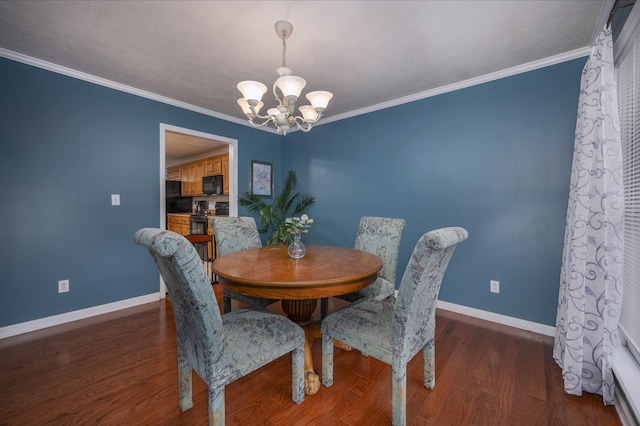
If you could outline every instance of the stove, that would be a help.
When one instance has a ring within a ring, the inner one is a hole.
[[[208,230],[207,215],[204,213],[198,213],[190,215],[190,234],[195,235],[208,235]]]

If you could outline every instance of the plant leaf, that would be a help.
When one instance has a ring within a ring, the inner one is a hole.
[[[268,234],[266,245],[287,245],[291,243],[292,238],[284,222],[288,216],[298,216],[305,212],[309,207],[315,203],[316,198],[304,193],[294,192],[297,185],[297,177],[294,171],[290,169],[284,182],[280,193],[274,197],[272,202],[268,203],[265,198],[256,195],[247,191],[240,193],[238,200],[238,204],[243,207],[258,218],[260,225],[259,232]]]

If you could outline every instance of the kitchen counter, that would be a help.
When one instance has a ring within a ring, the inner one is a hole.
[[[190,234],[192,226],[190,218],[194,213],[185,212],[181,213],[167,213],[167,221],[166,228],[181,235],[185,236]],[[211,225],[211,221],[213,218],[228,217],[228,215],[223,215],[207,214],[205,220],[200,219],[200,223],[206,221],[207,234],[213,235],[213,229]],[[201,225],[196,227],[196,229],[200,229]],[[194,232],[198,234],[202,232]]]
[[[167,215],[170,215],[182,217],[190,217],[190,216],[195,213],[189,213],[186,212],[182,213],[167,213]],[[228,217],[228,215],[223,215],[207,214],[208,219],[209,218],[220,217]]]

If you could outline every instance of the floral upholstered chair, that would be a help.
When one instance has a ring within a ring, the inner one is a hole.
[[[285,317],[265,310],[251,309],[240,309],[221,316],[213,291],[201,261],[193,245],[181,235],[165,230],[145,228],[136,232],[134,239],[136,244],[146,247],[151,254],[167,286],[175,318],[177,338],[179,405],[182,412],[192,408],[192,368],[204,380],[208,388],[209,425],[223,425],[225,420],[224,405],[224,390],[226,385],[287,353],[292,352],[292,400],[297,403],[304,401],[304,331],[297,325]]]
[[[218,249],[218,256],[223,256],[227,254],[242,250],[261,247],[262,244],[254,217],[223,217],[221,218],[213,218],[211,222],[214,232],[214,236]],[[271,299],[252,297],[228,290],[223,288],[223,312],[227,313],[231,311],[231,299],[235,299],[252,306],[264,307],[277,301],[277,299]]]
[[[395,284],[398,255],[401,238],[406,221],[402,219],[379,217],[362,217],[357,232],[354,248],[374,254],[380,257],[383,265],[378,274],[378,279],[372,284],[361,290],[336,297],[352,302],[365,298],[385,299],[393,295],[395,291]],[[321,301],[321,318],[326,317],[328,310],[328,299],[324,297]]]
[[[384,300],[368,299],[352,304],[329,315],[322,322],[322,382],[327,387],[333,385],[333,366],[334,338],[392,366],[392,403],[393,425],[406,425],[406,365],[419,351],[423,350],[424,362],[424,386],[431,389],[435,386],[435,322],[436,304],[443,276],[456,245],[468,238],[467,230],[457,227],[452,227],[430,231],[422,236],[415,247],[400,284],[398,297],[395,302],[391,299]]]

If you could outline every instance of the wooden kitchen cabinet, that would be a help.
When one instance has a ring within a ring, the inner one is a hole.
[[[223,176],[223,194],[228,196],[229,192],[229,158],[228,154],[226,154],[221,156],[221,172]]]
[[[204,176],[205,160],[199,161],[195,163],[195,183],[193,189],[193,195],[203,195],[202,188],[202,177]]]
[[[202,176],[210,176],[214,174],[214,164],[213,157],[211,157],[204,160],[204,175]]]
[[[217,157],[213,157],[213,174],[221,174],[223,173],[222,168],[222,156],[215,156]]]
[[[180,234],[181,232],[180,222],[179,217],[174,215],[168,214],[167,217],[167,230]]]
[[[179,234],[184,236],[189,235],[190,231],[190,222],[189,215],[167,214],[167,228],[168,230]]]
[[[188,195],[192,196],[197,195],[196,190],[197,192],[196,182],[197,184],[196,178],[197,180],[197,173],[196,164],[191,162],[188,166],[189,176],[189,193]]]
[[[167,169],[167,180],[182,180],[182,196],[202,196],[202,177],[219,174],[223,174],[223,194],[229,195],[229,154],[223,154],[196,161],[183,164],[179,166],[173,167]]]
[[[191,187],[190,186],[190,175],[189,168],[187,164],[185,164],[180,166],[179,170],[180,170],[181,179],[182,183],[182,195],[185,196],[190,196]]]
[[[178,167],[172,167],[167,169],[166,176],[166,180],[175,181],[181,180],[180,177],[180,168]]]
[[[222,155],[218,156],[210,157],[204,160],[204,172],[203,176],[210,176],[223,173],[222,165],[223,161]]]
[[[189,235],[190,233],[190,219],[187,215],[186,217],[181,217],[181,235]]]
[[[201,188],[199,193],[198,190],[197,180],[198,169],[195,163],[188,163],[181,166],[182,186],[182,196],[195,196],[201,194]]]
[[[202,195],[202,177],[204,176],[205,164],[204,160],[188,163],[180,166],[180,172],[183,184],[182,185],[182,196],[198,196]]]

